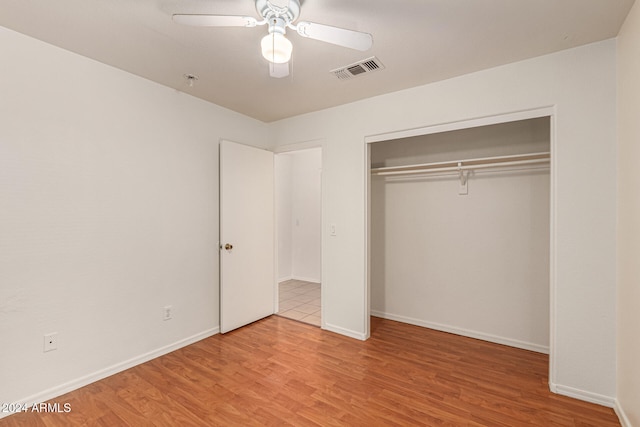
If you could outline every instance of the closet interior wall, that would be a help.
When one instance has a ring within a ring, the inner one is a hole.
[[[469,171],[468,194],[459,194],[460,179],[455,173],[414,176],[371,176],[371,314],[378,316],[541,352],[549,352],[549,286],[550,186],[549,165],[533,165],[520,167]],[[374,143],[371,147],[371,168],[407,165],[543,152],[550,152],[550,118],[540,118]]]

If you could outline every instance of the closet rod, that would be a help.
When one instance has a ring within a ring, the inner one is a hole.
[[[487,164],[481,164],[462,166],[456,166],[436,168],[423,169],[396,171],[389,171],[373,172],[377,175],[382,176],[401,175],[418,174],[459,171],[480,169],[511,166],[546,163],[549,162],[549,159],[538,159],[536,160],[525,160]]]
[[[544,152],[542,153],[533,153],[521,155],[504,156],[483,158],[470,159],[455,161],[442,162],[392,167],[373,168],[371,173],[382,176],[390,175],[419,174],[455,171],[510,166],[534,164],[547,163],[550,159],[550,152]]]

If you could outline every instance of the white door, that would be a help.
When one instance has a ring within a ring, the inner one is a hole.
[[[220,326],[222,334],[270,315],[274,313],[275,261],[274,238],[274,158],[271,152],[223,140],[220,145],[220,240]]]

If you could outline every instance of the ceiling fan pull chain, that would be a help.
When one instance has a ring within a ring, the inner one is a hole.
[[[275,57],[276,48],[275,45],[275,36],[274,34],[271,38],[272,46],[272,54],[271,63],[275,63],[276,62]]]

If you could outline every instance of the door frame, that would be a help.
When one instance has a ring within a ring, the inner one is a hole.
[[[371,263],[370,255],[371,215],[371,148],[373,143],[444,132],[530,119],[549,117],[550,121],[550,196],[549,277],[549,375],[548,379],[550,390],[555,393],[557,372],[556,359],[556,321],[557,263],[556,259],[557,249],[557,171],[556,155],[557,151],[556,128],[557,113],[555,105],[542,107],[444,123],[435,124],[417,128],[405,129],[365,136],[364,140],[365,146],[364,154],[365,168],[365,230],[365,280],[366,308],[365,312],[366,338],[370,333],[371,289],[370,267]]]
[[[325,190],[324,179],[325,175],[321,172],[321,183],[320,196],[321,200],[320,217],[321,229],[320,236],[321,280],[321,329],[325,329],[325,289],[325,280],[324,261],[325,235],[324,230],[329,228],[324,223]],[[281,154],[290,153],[314,149],[320,149],[321,157],[321,170],[324,164],[324,139],[318,139],[290,144],[282,146],[275,147],[274,152],[274,156]],[[278,244],[279,244],[278,237],[279,236],[277,212],[275,218],[275,282],[275,297],[274,305],[276,314],[279,310],[279,297],[278,268],[279,263]]]

